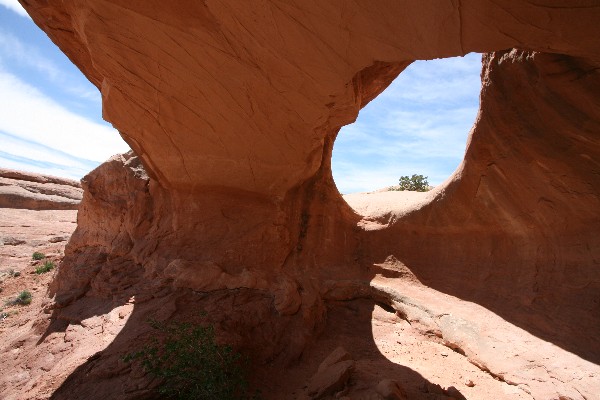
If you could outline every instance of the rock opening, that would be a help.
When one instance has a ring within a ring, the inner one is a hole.
[[[430,185],[437,186],[447,179],[463,159],[468,133],[473,125],[479,105],[481,54],[473,53],[466,56],[426,61],[414,61],[382,93],[363,108],[354,123],[341,128],[334,145],[332,157],[332,173],[338,190],[343,194],[374,191],[398,184],[399,177],[403,175],[421,174],[427,176]]]

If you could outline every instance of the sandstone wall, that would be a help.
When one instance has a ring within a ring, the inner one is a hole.
[[[483,61],[481,107],[471,134],[463,163],[430,203],[395,222],[383,221],[383,228],[367,233],[368,246],[375,260],[383,260],[391,252],[412,269],[422,281],[447,293],[478,302],[530,331],[598,361],[600,342],[588,333],[597,331],[600,284],[599,256],[600,208],[598,164],[594,152],[600,148],[599,110],[595,105],[600,89],[599,77],[587,60],[552,54],[513,50],[486,54]]]

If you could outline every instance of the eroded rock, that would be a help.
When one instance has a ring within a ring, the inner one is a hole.
[[[0,168],[0,207],[7,208],[41,210],[76,210],[82,198],[83,190],[78,182],[71,180],[44,175]]]
[[[5,236],[0,238],[0,242],[2,245],[9,246],[17,246],[26,243],[26,240],[21,239],[10,236]]]
[[[377,393],[381,395],[385,400],[406,400],[406,395],[397,381],[390,379],[384,379],[377,384],[376,389]]]
[[[319,369],[315,375],[311,379],[308,384],[307,393],[314,399],[320,399],[326,396],[342,391],[349,380],[355,364],[353,360],[347,360],[332,364],[323,369]]]
[[[351,355],[342,347],[338,347],[320,364],[317,373],[321,373],[331,366],[337,363],[344,361],[352,360]]]

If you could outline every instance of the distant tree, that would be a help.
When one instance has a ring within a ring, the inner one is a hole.
[[[412,177],[404,176],[400,177],[399,181],[399,185],[397,190],[402,191],[413,191],[424,192],[429,190],[429,186],[427,178],[422,175],[413,174]]]

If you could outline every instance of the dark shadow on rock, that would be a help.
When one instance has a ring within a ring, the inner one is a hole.
[[[600,150],[600,113],[596,105],[600,88],[600,73],[589,60],[564,55],[512,49],[484,54],[479,116],[469,138],[464,160],[453,176],[441,186],[429,203],[382,222],[381,229],[364,232],[365,265],[372,265],[393,254],[410,269],[422,283],[444,293],[479,304],[532,334],[596,364],[600,364],[600,217],[600,176],[597,163],[584,154]]]
[[[50,323],[38,341],[40,345],[51,333],[65,332],[69,325],[80,325],[84,321],[92,317],[105,315],[115,308],[131,302],[133,298],[140,303],[165,294],[165,288],[152,288],[152,282],[135,284],[143,273],[141,267],[126,259],[116,259],[109,262],[100,262],[95,266],[88,267],[96,273],[88,280],[92,281],[97,278],[97,274],[101,271],[113,277],[114,284],[103,286],[104,294],[91,289],[89,284],[75,288],[59,289],[50,293],[56,299],[51,308]],[[61,273],[60,268],[55,280],[61,279]],[[142,288],[147,289],[142,292]]]
[[[430,382],[408,366],[394,364],[381,354],[372,337],[371,316],[375,303],[370,300],[358,300],[329,303],[328,315],[321,334],[313,337],[304,352],[300,361],[295,363],[281,358],[295,333],[302,331],[302,321],[298,316],[284,317],[277,316],[273,308],[272,297],[260,291],[246,289],[206,293],[182,292],[136,305],[127,323],[111,343],[102,351],[95,354],[77,368],[53,394],[51,399],[160,399],[154,389],[158,382],[150,378],[137,363],[127,363],[122,360],[123,355],[142,347],[154,332],[147,323],[148,319],[169,320],[214,324],[220,340],[232,344],[242,352],[249,355],[255,365],[251,366],[252,386],[261,391],[265,399],[292,399],[303,393],[303,388],[320,363],[335,346],[343,346],[347,348],[356,362],[356,366],[347,387],[352,399],[378,399],[374,389],[380,379],[394,379],[399,383],[410,399],[446,399],[450,392],[455,399],[465,399],[457,389],[444,389],[434,382]],[[283,392],[278,384],[282,382],[297,382],[296,386],[288,387]]]
[[[528,251],[518,247],[527,239],[490,236],[482,232],[478,235],[480,246],[472,246],[473,236],[456,234],[452,237],[438,233],[425,227],[404,226],[400,223],[390,229],[368,233],[368,241],[377,244],[371,248],[380,248],[372,256],[373,264],[380,263],[393,254],[422,284],[443,293],[480,305],[500,316],[508,322],[543,340],[553,343],[567,351],[596,364],[600,364],[600,339],[598,335],[600,323],[600,280],[592,279],[577,289],[569,288],[560,273],[543,276],[538,270],[550,269],[590,268],[581,261],[564,261],[562,266],[552,260],[552,252],[547,258],[531,259]],[[589,270],[589,276],[600,278],[600,270]],[[486,259],[486,252],[497,253]]]
[[[376,303],[369,299],[358,299],[347,301],[333,301],[328,303],[327,320],[322,334],[317,338],[312,346],[307,348],[302,361],[307,362],[311,374],[316,372],[321,362],[338,346],[342,346],[356,363],[347,387],[340,397],[346,395],[352,399],[380,399],[375,387],[383,380],[392,380],[397,382],[408,399],[447,399],[450,394],[457,400],[465,398],[458,389],[449,387],[444,389],[438,382],[433,382],[427,379],[408,365],[400,365],[389,360],[376,345],[376,341],[373,335],[373,314]]]

